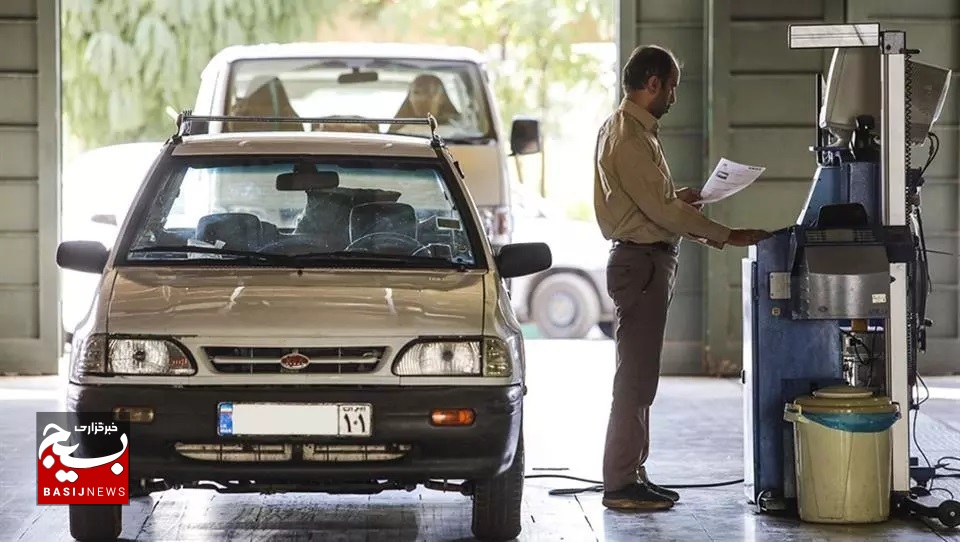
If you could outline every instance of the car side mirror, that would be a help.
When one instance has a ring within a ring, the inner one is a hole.
[[[518,116],[513,119],[510,139],[511,153],[514,155],[523,155],[539,153],[541,149],[540,125],[539,120],[529,117],[524,117]]]
[[[116,215],[112,214],[95,214],[91,216],[91,221],[95,223],[104,224],[113,226],[117,226],[117,219]]]
[[[102,244],[95,241],[67,241],[59,244],[56,256],[57,265],[63,269],[95,274],[102,274],[109,257],[109,250]]]
[[[547,243],[514,243],[503,246],[496,257],[496,262],[502,278],[514,278],[534,274],[549,269],[552,265],[552,253]]]

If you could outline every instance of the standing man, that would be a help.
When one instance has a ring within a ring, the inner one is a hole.
[[[671,508],[680,496],[647,480],[644,464],[649,454],[649,410],[657,391],[667,313],[674,291],[680,238],[685,236],[719,249],[726,245],[749,246],[771,235],[761,230],[730,229],[705,217],[698,209],[699,190],[688,188],[676,190],[658,138],[659,120],[676,101],[676,91],[680,78],[680,65],[671,52],[656,45],[636,48],[623,68],[622,81],[625,97],[615,112],[605,121],[598,134],[595,161],[595,213],[603,236],[613,242],[607,268],[607,287],[616,307],[618,329],[616,333],[617,362],[603,463],[604,491],[603,504],[610,509],[659,510]]]

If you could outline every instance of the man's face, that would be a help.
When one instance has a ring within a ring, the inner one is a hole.
[[[674,66],[668,79],[660,84],[659,89],[657,93],[651,102],[650,107],[650,111],[656,118],[660,118],[668,112],[670,108],[676,101],[676,90],[679,83],[679,71]]]

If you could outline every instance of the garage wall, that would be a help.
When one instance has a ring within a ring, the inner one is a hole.
[[[706,59],[713,83],[708,90],[711,102],[707,160],[711,169],[722,156],[743,163],[766,167],[765,173],[753,186],[727,201],[711,206],[708,212],[715,219],[732,227],[749,227],[775,230],[794,223],[803,204],[816,166],[814,155],[807,150],[815,141],[816,89],[818,72],[826,72],[829,65],[829,52],[817,50],[790,50],[786,41],[790,24],[843,22],[843,3],[836,0],[801,0],[787,3],[762,0],[715,0],[707,3],[707,31],[704,36],[710,52]],[[709,250],[705,270],[708,294],[705,306],[708,321],[707,346],[713,366],[725,370],[739,370],[742,326],[741,281],[740,265],[747,249],[729,247],[721,251]]]
[[[666,119],[672,139],[666,143],[669,161],[682,171],[677,180],[682,184],[701,184],[721,156],[768,168],[761,181],[729,202],[708,206],[707,214],[733,227],[779,228],[794,223],[817,165],[807,148],[814,143],[816,73],[828,69],[830,51],[791,51],[787,45],[787,27],[797,23],[876,21],[888,28],[905,29],[909,46],[923,50],[915,59],[955,69],[950,98],[936,129],[941,141],[941,153],[928,171],[924,191],[925,227],[930,249],[955,253],[960,251],[958,171],[960,79],[960,2],[945,0],[905,3],[895,0],[794,0],[786,3],[763,0],[621,0],[621,65],[635,45],[656,42],[674,48],[686,63],[677,107]],[[747,250],[730,248],[721,251],[687,246],[682,260],[686,301],[672,311],[669,336],[697,340],[690,329],[699,330],[700,349],[672,350],[665,360],[665,370],[673,373],[706,372],[732,373],[739,370],[741,337],[740,262]],[[958,326],[960,276],[957,257],[931,255],[935,291],[929,309],[936,326],[930,330],[928,353],[920,359],[926,374],[960,372]],[[926,157],[926,148],[914,152],[914,166]]]
[[[57,275],[54,257],[58,235],[58,97],[58,27],[57,2],[28,0],[4,0],[0,5],[0,152],[0,373],[55,373],[60,350]]]
[[[635,4],[623,5],[620,20],[621,43],[644,44],[654,43],[671,48],[683,65],[677,103],[663,120],[661,140],[677,186],[700,186],[703,178],[705,79],[703,42],[704,28],[703,0],[638,0]],[[686,242],[681,245],[679,276],[666,332],[667,340],[664,349],[664,364],[666,369],[674,373],[699,374],[702,370],[702,349],[705,320],[703,316],[704,293],[703,272],[706,252],[696,244]],[[623,47],[620,66],[626,61],[633,47]]]

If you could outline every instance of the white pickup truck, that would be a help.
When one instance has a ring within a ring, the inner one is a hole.
[[[513,119],[508,146],[505,142],[498,109],[481,53],[465,47],[418,44],[323,42],[244,45],[225,48],[212,58],[203,71],[193,115],[336,117],[350,116],[370,118],[422,117],[430,112],[439,122],[439,133],[460,163],[468,190],[481,212],[484,228],[495,250],[511,242],[512,230],[510,178],[507,167],[508,156],[540,153],[540,133],[538,120],[521,117]],[[388,131],[388,127],[374,124],[341,125],[277,125],[211,121],[207,132],[271,130],[319,130]]]

